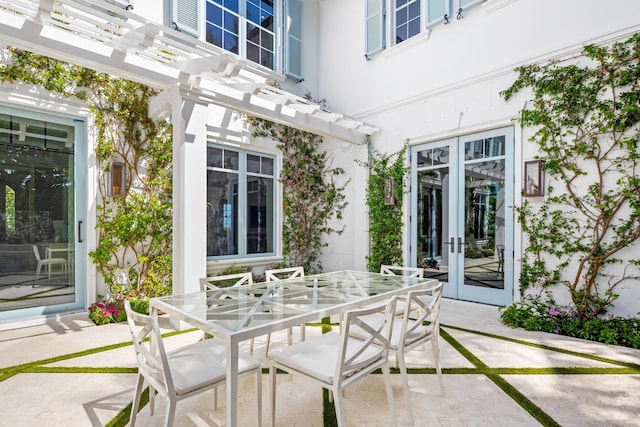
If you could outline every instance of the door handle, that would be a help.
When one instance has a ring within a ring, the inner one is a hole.
[[[462,248],[465,244],[466,243],[462,242],[462,238],[460,237],[458,237],[458,253],[462,253]]]
[[[450,242],[444,242],[445,245],[450,245],[450,251],[451,253],[455,253],[455,239],[456,238],[452,237],[450,238]]]
[[[82,232],[82,225],[83,221],[81,220],[79,220],[78,223],[78,242],[81,243],[83,242],[82,237],[81,230]]]

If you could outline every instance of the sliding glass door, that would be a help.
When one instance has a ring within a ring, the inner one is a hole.
[[[24,111],[0,106],[0,319],[29,316],[81,307],[84,291],[77,288],[77,273],[85,268],[77,264],[78,250],[83,251],[78,232],[83,232],[81,228],[83,215],[77,215],[77,206],[85,202],[78,198],[77,177],[81,175],[84,168],[78,171],[77,159],[78,141],[83,140],[84,126],[82,122]],[[84,153],[84,143],[79,150]]]

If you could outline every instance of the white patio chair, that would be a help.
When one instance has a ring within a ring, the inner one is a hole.
[[[253,284],[253,276],[251,272],[244,272],[242,273],[238,273],[223,275],[209,276],[200,278],[199,282],[201,291],[213,290],[221,288],[215,283],[226,282],[231,283],[231,287],[236,287]],[[254,339],[251,339],[250,349],[250,353],[253,354],[254,343]],[[204,331],[203,332],[203,339],[207,339],[211,336]]]
[[[380,274],[387,275],[400,275],[409,277],[424,278],[424,272],[423,268],[415,267],[409,267],[390,265],[386,265],[382,264],[380,268]],[[396,306],[396,315],[401,315],[404,313],[407,302],[405,297],[399,297]]]
[[[365,308],[346,312],[345,321],[340,334],[330,332],[293,345],[271,355],[270,376],[271,408],[272,426],[275,426],[276,380],[276,369],[281,369],[291,374],[303,375],[320,383],[322,387],[329,390],[334,400],[338,426],[346,426],[342,401],[344,389],[380,367],[383,372],[387,397],[390,408],[393,426],[397,424],[388,360],[389,341],[391,331],[390,326],[395,308],[395,297],[391,300]],[[356,326],[366,335],[365,339],[352,338],[349,331]],[[381,312],[380,316],[372,316]]]
[[[380,274],[389,275],[404,275],[410,277],[424,278],[424,272],[423,268],[415,267],[409,267],[390,265],[386,265],[382,264],[380,268]]]
[[[395,316],[392,322],[392,332],[390,344],[390,350],[396,354],[396,365],[400,370],[402,376],[408,416],[410,421],[410,425],[413,425],[413,414],[408,382],[405,354],[430,341],[432,348],[434,363],[442,396],[445,394],[439,356],[439,315],[443,286],[442,282],[427,289],[410,291],[407,298],[407,304],[402,317]],[[368,336],[359,328],[352,328],[351,335],[356,338],[364,339]],[[382,315],[376,315],[378,322],[382,321]]]
[[[129,301],[125,301],[127,320],[131,332],[138,365],[138,374],[130,418],[130,426],[134,427],[144,383],[148,383],[150,387],[150,411],[153,416],[155,391],[168,399],[165,426],[172,426],[177,401],[225,384],[226,380],[226,344],[219,339],[209,339],[185,346],[169,352],[165,351],[158,321],[157,315],[143,315],[132,310]],[[238,359],[238,372],[240,376],[256,374],[256,384],[258,425],[261,425],[262,418],[261,391],[261,369],[260,362],[251,356],[240,353]],[[217,400],[213,405],[217,410]]]
[[[200,290],[203,291],[208,290],[219,289],[220,287],[215,283],[226,282],[230,282],[232,287],[236,287],[244,285],[249,285],[253,284],[253,277],[251,272],[246,272],[242,273],[239,273],[224,275],[209,276],[200,278]]]
[[[304,277],[304,267],[300,266],[298,267],[292,267],[286,268],[265,270],[265,278],[266,282],[295,278]],[[289,347],[292,343],[292,339],[293,329],[288,327],[287,332],[287,339]],[[305,334],[305,325],[300,325],[300,340],[304,342]],[[267,336],[265,355],[268,355],[270,344],[271,332]]]
[[[33,251],[37,262],[36,275],[36,280],[38,280],[42,267],[45,267],[47,271],[49,280],[51,277],[51,267],[55,265],[61,265],[61,270],[66,277],[68,275],[67,264],[67,260],[63,258],[51,258],[47,256],[47,258],[41,258],[37,245],[33,245]]]

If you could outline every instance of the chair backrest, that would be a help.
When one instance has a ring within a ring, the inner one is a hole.
[[[440,283],[427,289],[411,291],[408,294],[408,301],[402,321],[402,330],[401,328],[402,339],[398,340],[398,350],[403,352],[405,348],[425,341],[431,338],[437,339],[439,335],[439,317],[443,288],[443,283]]]
[[[345,316],[345,320],[341,329],[341,338],[340,353],[336,370],[336,379],[349,377],[358,371],[370,366],[383,363],[387,360],[392,330],[391,325],[393,320],[396,302],[396,297],[382,303],[369,306],[365,308],[348,311]],[[350,331],[353,327],[359,330],[358,339],[350,339]],[[384,316],[374,316],[382,312],[384,312]]]
[[[39,251],[36,245],[33,245],[33,250],[37,261],[40,262],[41,260]]]
[[[125,301],[125,308],[127,316],[127,320],[131,333],[139,371],[155,390],[166,395],[174,391],[174,385],[165,350],[158,322],[157,314],[151,315],[146,315],[133,311],[129,301]]]
[[[265,270],[265,279],[267,282],[300,277],[304,277],[304,267],[301,266],[297,267],[292,267],[288,268],[276,269]]]
[[[411,277],[423,278],[424,274],[424,270],[422,268],[416,267],[390,266],[392,265],[381,265],[380,273],[386,275],[402,275],[406,276]]]
[[[244,273],[239,273],[224,275],[211,276],[200,278],[200,291],[219,289],[221,287],[235,287],[245,285],[249,285],[253,283],[253,277],[251,272],[246,272]]]

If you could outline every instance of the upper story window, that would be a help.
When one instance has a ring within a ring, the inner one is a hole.
[[[399,43],[420,33],[421,24],[421,9],[420,0],[395,0],[395,44]]]
[[[386,9],[387,0],[366,0],[366,53],[367,57],[385,49],[385,33],[389,31],[394,44],[399,44],[438,24],[450,23],[457,18],[459,13],[462,18],[462,12],[472,6],[483,2],[486,0],[391,0],[392,11],[390,28],[387,28]]]
[[[302,79],[302,32],[303,9],[302,0],[171,0],[173,5],[171,18],[175,27],[182,31],[202,39],[223,49],[295,79]],[[281,49],[277,49],[279,36],[283,40]]]
[[[207,257],[217,259],[272,255],[275,255],[276,199],[276,182],[275,157],[259,153],[234,148],[210,145],[207,154]]]
[[[275,35],[274,14],[274,5],[272,0],[206,0],[206,41],[269,68],[274,70]]]

